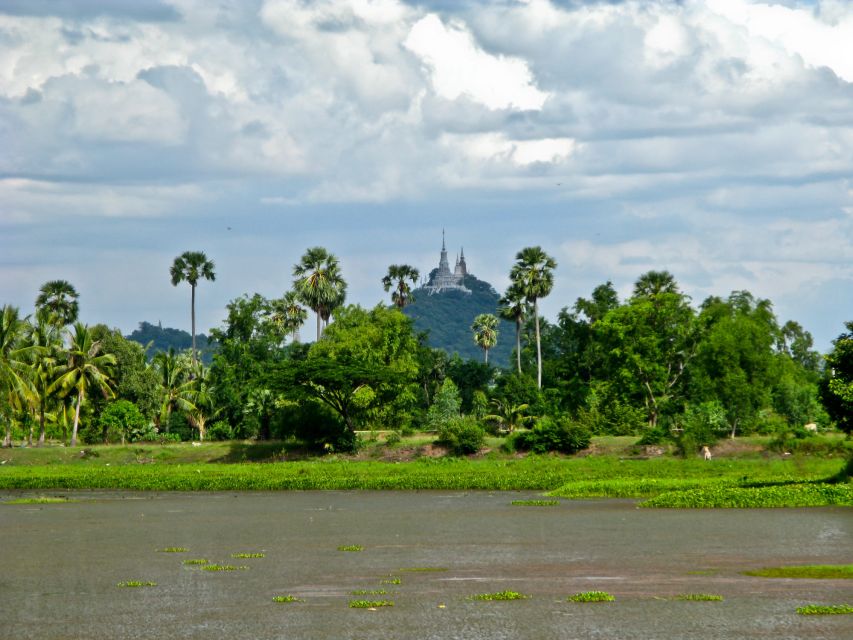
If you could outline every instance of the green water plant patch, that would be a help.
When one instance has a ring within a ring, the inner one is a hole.
[[[364,547],[360,545],[342,545],[337,547],[337,551],[350,552],[359,552],[363,551]]]
[[[158,552],[167,553],[184,553],[188,551],[188,548],[182,547],[166,547],[157,550]]]
[[[360,595],[387,595],[387,589],[358,589],[350,592],[350,594],[355,596]]]
[[[816,605],[812,604],[797,608],[797,613],[801,615],[832,615],[853,614],[853,606],[847,604],[835,605]]]
[[[187,559],[183,561],[182,565],[205,565],[209,563],[208,559],[200,558],[193,559]]]
[[[117,587],[122,588],[131,588],[148,587],[152,587],[157,586],[157,583],[152,581],[137,581],[134,580],[130,581],[125,581],[117,583]]]
[[[402,582],[400,577],[391,577],[387,578],[380,581],[380,584],[394,585],[398,585]]]
[[[200,566],[201,569],[205,571],[218,572],[225,572],[247,570],[250,568],[247,566],[224,565],[214,564],[208,564]]]
[[[265,558],[265,553],[232,553],[230,557],[237,559],[246,559]]]
[[[292,595],[279,595],[281,596],[276,596],[272,598],[273,602],[280,603],[288,603],[303,602],[303,600],[299,598]]]
[[[559,500],[513,500],[510,505],[517,506],[523,506],[546,507],[555,506],[559,505]]]
[[[78,500],[74,500],[64,497],[56,497],[40,496],[33,498],[19,498],[3,502],[3,504],[11,505],[34,504],[59,504],[64,503],[79,502]]]
[[[640,504],[641,507],[671,508],[783,508],[825,506],[853,506],[853,486],[848,484],[812,483],[804,484],[777,484],[765,486],[727,486],[721,485],[677,491],[667,491]]]
[[[680,594],[674,597],[673,600],[686,601],[724,601],[723,596],[712,594],[694,593],[696,594]]]
[[[371,609],[382,607],[393,607],[395,602],[387,600],[352,600],[348,603],[350,608]]]
[[[615,601],[615,597],[608,593],[603,591],[590,591],[586,592],[582,592],[569,596],[568,600],[574,602],[588,603],[593,602],[608,602]]]
[[[478,594],[470,596],[468,599],[486,601],[505,601],[526,599],[530,597],[521,593],[509,590],[506,590],[498,592]]]
[[[846,564],[844,565],[809,565],[774,567],[742,572],[746,575],[767,578],[789,578],[812,579],[853,579],[853,564]]]

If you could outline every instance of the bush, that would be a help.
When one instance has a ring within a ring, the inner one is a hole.
[[[572,454],[588,447],[591,441],[591,433],[585,426],[572,423],[566,416],[556,417],[545,417],[540,419],[534,428],[526,432],[519,432],[512,441],[515,449],[537,453],[544,453],[552,451],[568,454]]]
[[[135,404],[127,400],[118,400],[109,404],[101,414],[98,421],[98,427],[93,435],[104,442],[134,442],[146,439],[149,434],[153,434],[153,428],[143,415]]]
[[[231,426],[227,421],[221,420],[215,422],[206,429],[206,438],[211,441],[225,441],[233,439],[233,431]]]
[[[435,431],[439,431],[460,416],[461,398],[456,384],[448,377],[444,381],[441,388],[436,395],[433,403],[429,408],[427,415],[426,426],[427,430]]]
[[[485,431],[475,418],[468,416],[457,416],[444,423],[439,430],[439,442],[448,448],[453,455],[464,455],[476,453],[483,447],[485,440]]]

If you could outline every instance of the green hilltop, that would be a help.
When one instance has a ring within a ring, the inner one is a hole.
[[[457,352],[461,357],[483,361],[483,351],[474,343],[471,325],[476,315],[483,313],[497,314],[500,297],[492,285],[469,274],[463,277],[462,283],[471,293],[455,290],[444,291],[431,294],[426,288],[421,287],[413,291],[414,301],[404,308],[404,313],[413,319],[416,330],[428,332],[428,342],[430,346],[444,350],[451,355]],[[501,319],[497,345],[489,352],[489,362],[500,367],[509,367],[515,343],[515,328],[513,323]]]

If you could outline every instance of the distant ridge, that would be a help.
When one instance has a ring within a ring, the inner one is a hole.
[[[177,329],[164,327],[160,324],[155,325],[142,320],[137,329],[125,337],[140,344],[144,347],[151,343],[146,355],[150,359],[158,352],[166,352],[172,347],[178,352],[191,349],[192,339],[190,333]],[[196,334],[196,345],[201,355],[202,361],[206,364],[210,364],[214,351],[205,334]]]

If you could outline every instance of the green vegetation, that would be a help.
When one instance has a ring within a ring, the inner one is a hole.
[[[195,559],[187,559],[183,561],[183,565],[204,565],[209,564],[209,560],[202,558]]]
[[[390,578],[382,579],[379,584],[396,585],[400,585],[402,582],[401,578],[397,577],[388,577]]]
[[[849,484],[804,484],[782,483],[784,484],[753,487],[714,486],[673,492],[665,492],[640,504],[643,507],[672,508],[766,508],[828,506],[853,506],[853,487]]]
[[[33,498],[21,498],[5,501],[1,504],[15,505],[26,504],[59,504],[73,502],[78,502],[77,500],[73,500],[65,497],[54,497],[40,496]]]
[[[556,506],[560,504],[560,500],[513,500],[510,504],[517,506],[534,506],[541,507],[552,506]]]
[[[179,329],[165,328],[160,325],[154,325],[143,320],[135,330],[126,338],[144,347],[150,345],[147,352],[151,357],[161,352],[168,352],[172,350],[179,353],[192,348],[192,336],[187,332]],[[200,352],[202,361],[208,366],[212,361],[214,349],[205,334],[201,333],[196,335],[197,348]]]
[[[244,570],[248,570],[250,568],[246,566],[222,565],[216,564],[208,564],[204,565],[201,565],[200,568],[205,571],[216,572],[227,572]]]
[[[846,604],[842,604],[840,605],[808,605],[796,608],[797,613],[801,615],[830,615],[853,614],[853,606]]]
[[[681,594],[674,597],[675,600],[686,601],[723,601],[724,599],[721,595],[707,594],[700,594]]]
[[[581,592],[573,595],[568,598],[569,601],[586,603],[589,602],[608,602],[615,601],[615,597],[606,592],[600,591],[590,591],[586,592]]]
[[[280,596],[274,596],[272,599],[273,602],[280,603],[286,603],[305,602],[301,599],[292,595],[282,595]]]
[[[157,586],[157,582],[147,581],[125,581],[117,583],[117,587],[122,588],[152,587]]]
[[[808,565],[779,567],[748,571],[744,572],[745,575],[769,578],[791,578],[814,579],[853,579],[853,564],[845,565]]]
[[[257,558],[264,558],[266,553],[231,553],[231,557],[236,559]]]
[[[351,591],[351,595],[387,595],[387,589],[360,589]]]
[[[182,547],[165,547],[167,548],[158,549],[157,552],[172,553],[183,553],[188,551],[188,548]]]
[[[363,551],[364,547],[360,545],[342,545],[337,547],[337,551],[352,552],[358,552]]]
[[[383,607],[393,607],[395,602],[387,600],[351,600],[349,603],[349,608],[371,609]]]
[[[493,601],[502,601],[526,599],[530,597],[521,593],[509,590],[500,591],[500,592],[477,594],[468,597],[472,600]]]

